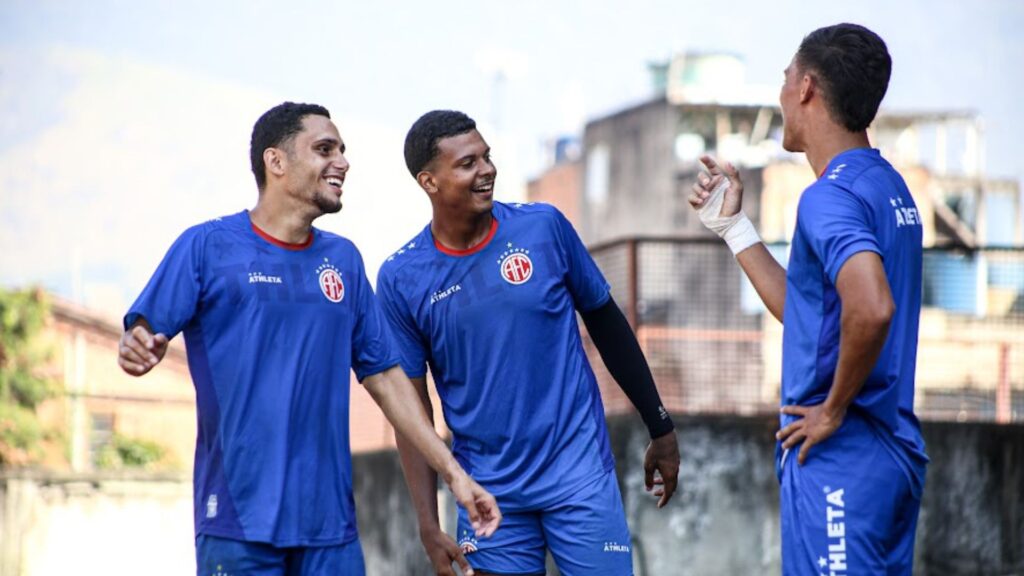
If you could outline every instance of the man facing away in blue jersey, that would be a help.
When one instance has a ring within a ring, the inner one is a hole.
[[[770,312],[783,323],[782,425],[778,435],[777,468],[781,483],[782,561],[784,574],[879,575],[911,574],[915,531],[927,460],[918,422],[913,412],[915,366],[921,298],[922,227],[914,201],[900,174],[870,146],[867,130],[887,89],[892,63],[883,39],[861,25],[843,24],[817,29],[806,37],[786,70],[780,98],[784,124],[783,148],[804,153],[818,178],[800,197],[788,267],[784,270],[769,253],[741,209],[743,186],[734,167],[702,158],[710,173],[699,176],[689,200],[705,224],[724,238]]]
[[[673,425],[660,400],[644,356],[624,316],[611,297],[608,285],[567,219],[549,205],[507,205],[493,200],[496,171],[488,146],[469,117],[456,111],[433,111],[420,118],[411,128],[405,142],[406,165],[432,203],[433,221],[384,263],[378,279],[378,294],[401,352],[403,366],[429,408],[425,376],[429,365],[453,439],[452,450],[469,473],[495,496],[504,513],[502,529],[490,538],[475,538],[461,506],[456,543],[439,529],[434,474],[410,443],[399,437],[399,448],[419,519],[422,542],[438,574],[451,574],[452,561],[467,558],[479,574],[542,574],[545,570],[545,553],[549,549],[563,575],[632,575],[631,542],[615,474],[598,386],[586,356],[576,318],[578,310],[610,372],[640,412],[652,439],[645,457],[646,485],[666,504],[675,490],[680,459]]]
[[[360,253],[348,239],[312,227],[316,217],[341,210],[342,187],[349,168],[343,142],[325,107],[287,102],[268,110],[254,125],[249,156],[260,194],[255,208],[194,226],[181,234],[125,317],[118,362],[127,373],[141,377],[163,358],[170,338],[184,331],[190,370],[196,388],[198,424],[194,482],[194,505],[198,575],[364,575],[365,567],[356,529],[349,437],[349,377],[351,368],[402,436],[445,479],[458,502],[470,510],[474,531],[481,536],[493,533],[501,519],[495,500],[463,471],[432,427],[415,391],[400,367],[386,324],[366,278]]]

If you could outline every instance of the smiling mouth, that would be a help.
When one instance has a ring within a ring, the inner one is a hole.
[[[338,191],[341,191],[344,180],[343,178],[335,177],[327,177],[325,179],[328,185],[334,188]]]
[[[492,181],[482,185],[474,187],[471,190],[472,192],[482,194],[489,193],[493,193],[494,183],[493,179]]]

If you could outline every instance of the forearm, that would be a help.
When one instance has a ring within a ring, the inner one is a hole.
[[[613,300],[609,299],[605,305],[595,310],[581,314],[590,336],[609,372],[639,412],[652,438],[658,438],[674,430],[674,425],[668,413],[664,408],[646,359],[634,334],[625,317]]]
[[[782,323],[783,316],[786,286],[786,274],[785,270],[770,253],[765,245],[759,242],[742,251],[736,255],[736,259],[770,313]]]
[[[464,473],[445,444],[434,429],[421,400],[401,368],[393,367],[380,374],[365,378],[363,384],[395,428],[396,436],[400,436],[411,451],[417,452],[428,467],[440,474],[445,482],[450,485],[457,474]]]
[[[437,475],[420,453],[403,435],[396,433],[396,442],[407,486],[409,490],[421,533],[431,530],[439,529],[439,520],[437,507]],[[432,407],[427,393],[425,380],[421,378],[413,378],[411,380],[427,415],[429,421],[433,424]]]

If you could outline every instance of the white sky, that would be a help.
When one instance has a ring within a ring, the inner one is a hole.
[[[348,145],[353,170],[346,184],[344,213],[318,220],[317,225],[352,237],[361,248],[372,273],[387,254],[417,232],[429,218],[428,204],[404,169],[400,151],[406,129],[421,113],[434,108],[460,108],[479,120],[500,164],[498,199],[519,199],[524,179],[539,171],[544,140],[578,131],[585,121],[650,97],[646,65],[680,50],[729,51],[745,58],[749,83],[776,85],[802,36],[816,27],[842,21],[864,23],[886,39],[894,59],[893,77],[884,107],[903,110],[976,109],[984,119],[988,174],[1024,178],[1024,154],[1016,140],[1024,126],[1019,103],[1024,87],[1024,1],[992,0],[971,4],[950,0],[866,1],[848,5],[796,1],[685,2],[680,0],[461,2],[454,1],[282,2],[0,0],[0,285],[37,283],[118,315],[140,289],[177,233],[198,221],[253,206],[257,194],[248,166],[248,137],[257,115],[283,100],[318,102],[330,108]],[[495,65],[505,69],[504,80],[497,79]]]

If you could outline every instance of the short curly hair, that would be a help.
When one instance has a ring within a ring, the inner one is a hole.
[[[814,30],[804,38],[796,54],[796,61],[799,67],[814,74],[824,88],[824,98],[832,118],[851,132],[864,131],[873,121],[887,89],[891,73],[892,62],[885,43],[877,34],[858,24],[843,23]]]
[[[434,110],[423,115],[414,123],[407,134],[404,145],[404,154],[407,167],[409,171],[414,178],[439,154],[438,143],[441,139],[466,133],[476,129],[476,124],[474,120],[462,112],[449,110]]]
[[[302,130],[302,121],[305,116],[312,115],[319,115],[330,119],[330,113],[325,107],[315,104],[284,102],[265,112],[255,123],[251,137],[250,146],[250,156],[251,168],[256,180],[258,188],[261,192],[266,184],[266,169],[263,154],[266,149],[280,146]]]

